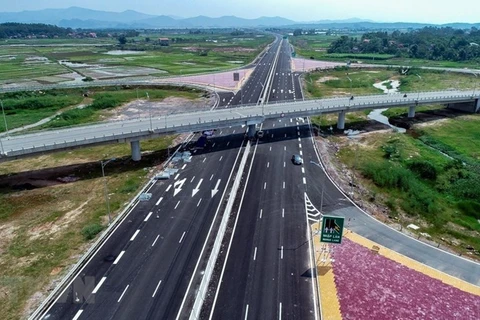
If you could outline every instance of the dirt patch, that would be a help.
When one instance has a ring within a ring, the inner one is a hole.
[[[326,77],[322,77],[316,81],[317,84],[322,83],[324,83],[331,80],[339,80],[339,78],[338,77],[328,76],[324,76]]]
[[[69,211],[60,218],[55,221],[51,221],[34,227],[29,231],[30,240],[34,240],[43,237],[51,237],[53,238],[63,230],[76,221],[78,216],[83,213],[84,207],[93,199],[90,198],[74,209]],[[68,201],[62,206],[69,207],[70,202]]]
[[[5,223],[0,225],[0,239],[2,239],[2,241],[0,241],[0,261],[2,260],[1,258],[6,249],[10,243],[10,241],[14,238],[17,227],[12,224],[14,223]],[[0,290],[1,292],[1,287]]]
[[[116,109],[109,114],[106,115],[104,120],[123,120],[134,119],[140,117],[148,117],[151,115],[152,117],[167,116],[173,114],[206,110],[209,110],[214,103],[214,97],[208,98],[202,98],[193,100],[177,97],[170,97],[160,101],[136,100],[128,103]]]

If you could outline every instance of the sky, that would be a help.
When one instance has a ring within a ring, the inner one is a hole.
[[[305,21],[315,21],[329,19],[333,20],[353,18],[358,18],[372,20],[379,22],[407,22],[438,23],[463,22],[476,23],[480,22],[480,0],[474,0],[287,0],[167,0],[35,0],[17,0],[13,1],[1,0],[2,4],[0,8],[0,12],[14,12],[26,10],[37,10],[49,8],[64,8],[75,6],[91,9],[118,12],[126,10],[133,10],[154,15],[171,15],[181,17],[191,17],[202,15],[213,17],[228,15],[233,15],[244,18],[256,18],[262,16],[279,16],[300,22]]]

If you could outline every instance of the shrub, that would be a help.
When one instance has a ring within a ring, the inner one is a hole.
[[[95,238],[95,236],[103,230],[103,226],[97,223],[93,223],[89,225],[88,225],[83,228],[81,232],[85,239],[86,240],[90,240],[94,238]]]
[[[437,171],[436,167],[429,162],[420,160],[415,160],[408,163],[407,162],[407,167],[413,172],[417,174],[422,178],[424,179],[435,180],[437,176]]]

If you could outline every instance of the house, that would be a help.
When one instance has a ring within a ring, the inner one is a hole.
[[[158,39],[161,46],[169,46],[169,38],[160,38]]]

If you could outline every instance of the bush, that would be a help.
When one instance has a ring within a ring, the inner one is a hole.
[[[424,179],[435,180],[437,177],[437,171],[436,167],[429,162],[420,160],[415,160],[407,163],[407,167],[413,172],[417,174],[422,178]]]
[[[381,187],[394,188],[399,189],[405,191],[409,191],[412,187],[412,186],[416,181],[416,179],[412,172],[398,165],[394,165],[384,162],[380,164],[370,163],[366,163],[361,166],[361,168],[363,175],[372,180],[377,186]]]
[[[103,230],[103,226],[97,223],[93,223],[84,227],[81,232],[85,239],[86,240],[90,240],[94,238],[95,238],[95,236]]]

